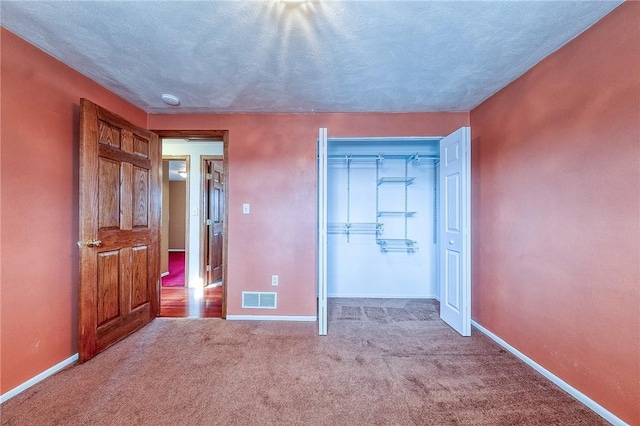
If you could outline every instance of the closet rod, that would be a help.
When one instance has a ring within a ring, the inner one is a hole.
[[[431,154],[432,155],[422,154],[332,154],[328,155],[328,159],[337,159],[346,161],[349,160],[365,159],[370,160],[399,159],[420,160],[438,160],[440,156]]]

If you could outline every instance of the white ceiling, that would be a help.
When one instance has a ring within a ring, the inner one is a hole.
[[[209,112],[343,112],[469,111],[618,6],[623,1],[336,1],[314,0],[210,1],[0,1],[0,21],[3,26],[150,113]],[[179,107],[166,106],[159,97],[164,93],[172,93],[182,99]]]

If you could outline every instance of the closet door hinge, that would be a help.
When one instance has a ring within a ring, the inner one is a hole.
[[[205,224],[209,226],[212,225],[212,220],[210,219],[206,219],[206,220]]]
[[[213,179],[213,175],[211,173],[207,173],[206,175],[206,179],[208,180],[212,180]]]
[[[211,270],[211,265],[206,265],[206,272],[210,272]]]

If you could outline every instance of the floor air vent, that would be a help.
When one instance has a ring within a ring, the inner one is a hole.
[[[273,292],[250,292],[242,291],[242,308],[254,308],[275,309],[277,305],[277,293]]]

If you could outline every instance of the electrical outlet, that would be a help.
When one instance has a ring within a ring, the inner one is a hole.
[[[242,208],[242,213],[245,214],[249,214],[250,212],[250,204],[248,203],[243,203]]]
[[[272,275],[271,280],[272,287],[273,286],[278,286],[279,282],[279,279],[278,275]]]

